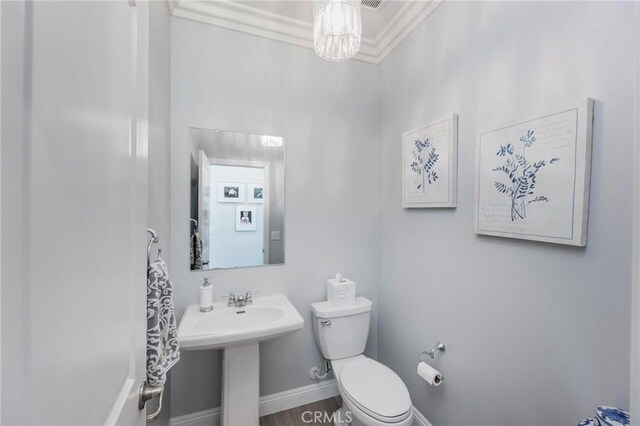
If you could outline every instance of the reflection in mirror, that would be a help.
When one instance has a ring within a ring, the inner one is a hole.
[[[190,128],[191,151],[190,252],[190,269],[194,270],[245,267],[284,263],[284,140],[280,137],[217,130]]]

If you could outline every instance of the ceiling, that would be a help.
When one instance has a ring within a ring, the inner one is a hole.
[[[312,0],[269,1],[265,0],[175,0],[170,2],[173,15],[179,17],[214,25],[313,49],[312,40]],[[437,7],[441,0],[384,0],[375,10],[367,7],[362,7],[362,39],[360,52],[353,58],[372,63],[379,63],[421,22]]]

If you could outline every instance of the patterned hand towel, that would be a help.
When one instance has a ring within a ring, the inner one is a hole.
[[[165,384],[167,371],[179,360],[180,355],[177,337],[177,328],[172,296],[173,290],[168,274],[167,266],[163,260],[159,258],[150,264],[148,272],[147,301],[147,385],[152,386],[160,386]]]
[[[190,248],[190,256],[191,270],[202,270],[202,254],[203,244],[198,232],[194,232],[191,237]]]

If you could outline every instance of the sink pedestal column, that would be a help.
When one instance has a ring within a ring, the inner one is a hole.
[[[259,342],[249,344],[226,347],[223,351],[223,373],[222,396],[222,426],[259,426]]]

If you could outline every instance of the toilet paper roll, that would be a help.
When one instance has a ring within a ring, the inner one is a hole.
[[[422,377],[425,381],[431,385],[435,386],[439,386],[442,384],[443,378],[442,374],[436,370],[428,364],[424,362],[419,362],[417,369],[417,374]]]

